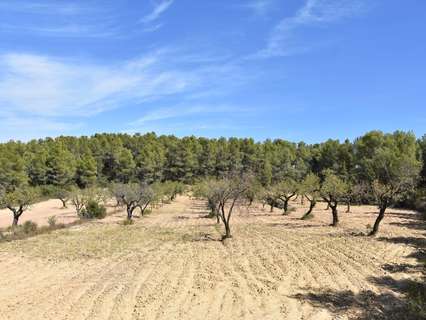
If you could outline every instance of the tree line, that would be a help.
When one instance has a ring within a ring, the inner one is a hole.
[[[169,181],[192,184],[207,180],[212,184],[235,179],[229,177],[251,175],[251,185],[240,190],[238,198],[243,194],[253,201],[261,198],[272,208],[279,207],[288,212],[288,201],[298,195],[302,195],[309,203],[311,212],[319,198],[327,202],[333,214],[333,224],[338,225],[337,205],[344,203],[376,203],[380,209],[377,224],[372,230],[376,232],[388,206],[424,207],[424,190],[426,183],[426,136],[417,139],[413,133],[398,131],[386,134],[379,131],[371,131],[353,141],[328,140],[317,144],[295,143],[279,139],[257,142],[252,139],[226,138],[212,139],[192,137],[158,136],[153,133],[143,135],[113,134],[99,134],[89,137],[62,137],[33,140],[26,143],[15,141],[0,144],[0,207],[11,209],[18,218],[29,204],[44,195],[67,193],[70,188],[87,189],[97,186],[108,187],[114,184],[121,185],[121,191],[131,194],[137,189],[149,190],[152,184]]]

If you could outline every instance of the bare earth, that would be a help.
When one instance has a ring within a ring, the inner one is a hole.
[[[42,202],[32,205],[29,211],[24,213],[20,220],[20,224],[30,220],[40,225],[47,225],[48,217],[55,215],[58,223],[63,223],[67,224],[72,222],[78,219],[74,209],[71,205],[67,208],[62,209],[62,203],[58,200],[50,200]],[[10,226],[12,222],[13,217],[11,211],[7,209],[2,209],[4,210],[0,210],[0,228],[4,228]]]
[[[423,227],[414,212],[391,209],[385,218],[379,237],[374,238],[362,236],[367,224],[373,224],[377,212],[375,207],[354,207],[351,213],[344,213],[345,208],[341,208],[341,226],[337,228],[328,227],[332,215],[321,206],[314,212],[316,217],[307,221],[299,220],[305,209],[293,202],[298,210],[285,217],[277,210],[273,213],[258,207],[247,209],[243,208],[233,216],[233,239],[224,243],[219,241],[222,230],[212,219],[206,218],[205,202],[180,196],[175,202],[154,211],[151,215],[137,219],[134,225],[124,226],[119,223],[124,217],[124,212],[118,212],[104,220],[89,223],[20,241],[0,244],[0,319],[179,319],[402,319],[406,315],[400,297],[399,283],[419,277],[416,255],[418,247],[425,244],[426,238]],[[34,207],[25,217],[41,224],[51,215],[59,215],[59,220],[72,221],[72,209],[61,211],[59,201],[48,201]],[[10,224],[10,215],[0,211],[0,226]]]

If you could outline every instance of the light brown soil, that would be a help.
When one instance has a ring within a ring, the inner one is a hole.
[[[304,210],[299,204],[293,203],[298,209],[285,217],[277,210],[273,213],[258,207],[248,209],[242,208],[233,216],[232,227],[234,238],[221,243],[222,226],[207,218],[204,201],[180,197],[172,204],[167,205],[148,216],[136,219],[135,225],[127,226],[119,224],[126,214],[120,212],[102,222],[89,223],[20,241],[0,244],[0,319],[204,319],[375,319],[402,319],[400,291],[392,285],[403,279],[416,279],[419,275],[415,256],[419,243],[423,245],[426,238],[420,222],[412,211],[390,210],[385,219],[379,236],[375,238],[362,236],[367,224],[373,224],[376,213],[375,207],[354,207],[351,214],[341,213],[341,226],[337,228],[328,227],[332,215],[321,206],[315,212],[315,218],[305,221],[300,220]],[[59,203],[41,204],[47,209],[42,219],[57,213]]]
[[[78,218],[74,209],[70,204],[67,208],[62,209],[62,202],[59,200],[50,200],[38,203],[31,206],[29,210],[23,214],[19,222],[20,224],[30,220],[40,225],[47,225],[48,218],[51,216],[56,216],[57,222],[67,224],[73,222],[78,219]],[[7,209],[2,209],[4,210],[0,210],[0,228],[4,228],[10,226],[12,222],[13,217],[11,211]]]

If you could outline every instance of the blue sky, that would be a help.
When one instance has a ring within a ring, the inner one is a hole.
[[[88,135],[98,132],[155,132],[159,134],[192,135],[212,137],[226,136],[253,137],[258,140],[269,138],[282,138],[294,141],[318,142],[330,138],[354,138],[370,130],[379,129],[387,132],[399,129],[412,130],[419,136],[426,134],[426,1],[408,0],[221,0],[210,1],[188,0],[88,0],[82,1],[13,0],[0,2],[0,141],[62,135]]]

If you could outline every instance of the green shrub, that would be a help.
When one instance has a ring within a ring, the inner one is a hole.
[[[419,316],[419,319],[426,319],[426,284],[422,283],[417,283],[410,286],[408,294],[408,303],[410,310],[414,313]]]
[[[143,216],[148,215],[152,213],[152,210],[150,209],[145,209],[144,213],[143,211]]]
[[[314,218],[314,214],[312,213],[306,216],[305,215],[300,219],[305,220],[310,220]]]
[[[124,219],[126,220],[123,220],[122,224],[125,226],[129,225],[133,225],[134,224],[134,220],[130,219],[131,220],[127,219]]]
[[[367,224],[366,226],[367,232],[370,232],[372,229],[372,225],[371,224]]]
[[[26,221],[22,226],[22,232],[25,234],[32,234],[36,232],[38,227],[37,224],[31,221]]]
[[[102,219],[106,217],[107,209],[102,205],[93,200],[90,200],[85,207],[81,212],[80,216],[84,219]]]
[[[416,211],[417,211],[423,214],[423,216],[426,220],[426,199],[424,198],[417,200],[415,206]]]
[[[295,212],[296,211],[296,207],[290,206],[289,205],[287,212],[288,213]]]
[[[50,216],[47,221],[49,226],[50,227],[52,228],[56,226],[57,223],[56,216]]]

